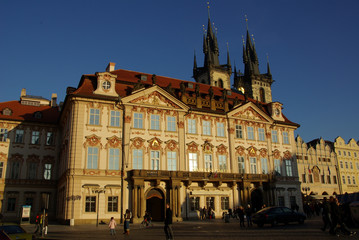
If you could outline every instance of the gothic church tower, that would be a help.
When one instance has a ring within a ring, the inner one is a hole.
[[[227,52],[227,64],[224,65],[220,65],[219,60],[219,51],[216,34],[212,29],[210,18],[208,13],[208,21],[207,32],[203,36],[203,52],[205,56],[204,61],[204,67],[197,67],[196,55],[194,56],[193,77],[196,82],[207,84],[213,86],[221,87],[225,89],[231,90],[230,79],[232,72],[229,56],[228,49]]]

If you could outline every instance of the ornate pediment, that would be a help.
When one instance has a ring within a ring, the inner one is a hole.
[[[175,151],[178,147],[178,142],[177,142],[173,140],[169,140],[165,142],[166,146],[166,150],[167,149],[171,151]]]
[[[86,143],[85,141],[84,146],[96,146],[101,145],[101,138],[93,134],[94,135],[84,137],[86,138]]]
[[[245,153],[245,148],[243,146],[239,146],[235,148],[238,154],[238,155],[243,156]]]
[[[185,145],[187,145],[188,152],[198,152],[198,147],[199,145],[193,141],[191,142]]]
[[[153,138],[149,140],[148,139],[149,147],[153,150],[158,150],[162,147],[161,146],[162,141],[156,137]]]
[[[163,107],[180,108],[179,106],[169,99],[158,92],[156,91],[150,93],[134,99],[129,102],[131,103],[142,104],[154,106]]]
[[[283,159],[288,160],[290,160],[292,157],[291,151],[290,153],[288,150],[284,152],[284,156]]]
[[[224,144],[220,144],[222,145],[217,146],[217,150],[218,154],[221,154],[222,155],[227,153],[227,148]]]
[[[245,118],[245,119],[254,120],[266,121],[266,119],[252,107],[250,106],[242,110],[240,110],[232,116],[236,117]]]
[[[213,153],[213,148],[214,148],[213,144],[209,143],[211,142],[205,141],[205,142],[202,146],[201,144],[204,153]]]
[[[144,144],[145,140],[139,137],[137,137],[132,139],[131,138],[132,144],[132,146],[137,149],[142,148]]]
[[[120,138],[114,135],[114,136],[107,138],[107,145],[113,148],[119,148],[122,142]]]
[[[254,157],[257,155],[257,149],[254,147],[252,146],[247,149],[249,156]]]

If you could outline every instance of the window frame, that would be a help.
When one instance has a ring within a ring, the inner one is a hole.
[[[160,115],[158,114],[151,114],[150,119],[150,130],[157,130],[157,131],[161,130],[160,123]]]
[[[120,127],[121,121],[121,113],[120,111],[112,110],[111,109],[110,116],[110,126],[113,127]]]
[[[133,165],[133,169],[139,170],[143,169],[143,149],[133,149],[132,154]]]
[[[206,120],[202,120],[202,135],[210,136],[211,134],[211,122]]]
[[[88,146],[87,149],[87,155],[86,168],[89,169],[98,169],[99,161],[99,147],[95,146]]]
[[[224,123],[220,122],[217,122],[217,136],[220,137],[225,137],[225,130]]]
[[[265,141],[265,129],[263,128],[258,128],[258,140],[261,141]]]
[[[89,125],[100,125],[100,109],[94,108],[90,108],[89,117]]]
[[[139,129],[143,129],[143,126],[144,114],[139,112],[134,112],[133,115],[133,128]]]

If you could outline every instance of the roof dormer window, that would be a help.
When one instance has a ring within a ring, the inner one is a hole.
[[[35,117],[33,118],[40,119],[42,118],[42,113],[38,111],[36,112],[35,112],[33,116]]]
[[[3,109],[2,114],[4,115],[11,116],[12,114],[12,110],[8,108],[4,108],[6,109]]]

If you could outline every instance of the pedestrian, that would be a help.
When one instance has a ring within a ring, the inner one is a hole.
[[[252,225],[251,217],[252,215],[252,209],[250,205],[251,204],[248,204],[246,209],[245,210],[246,217],[247,221],[247,227],[253,226]]]
[[[44,234],[47,235],[48,229],[48,215],[46,212],[44,222]]]
[[[164,224],[165,224],[164,229],[164,231],[166,235],[166,240],[173,240],[174,238],[173,239],[172,222],[172,210],[171,210],[169,205],[167,202],[166,207],[166,212]]]
[[[240,227],[243,228],[245,227],[244,220],[244,215],[245,215],[243,206],[240,206],[238,210],[238,214],[240,222]]]
[[[114,221],[114,217],[111,217],[111,219],[109,223],[110,233],[113,237],[114,236],[116,235],[115,229],[116,225],[117,225],[115,219]]]
[[[207,211],[205,205],[202,210],[203,215],[202,216],[202,220],[205,220],[207,215]]]
[[[328,202],[326,197],[323,198],[322,209],[322,216],[323,224],[324,224],[322,228],[320,229],[323,231],[325,231],[328,226],[329,230],[331,227],[331,223],[330,210],[330,206],[329,202]]]
[[[40,230],[41,226],[40,225],[40,216],[41,216],[39,212],[36,216],[35,222],[36,228],[34,232],[36,235]]]
[[[131,217],[131,213],[129,209],[127,209],[124,215],[124,234],[129,235],[130,231],[130,222],[132,215]]]

